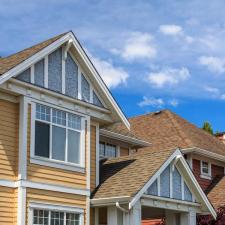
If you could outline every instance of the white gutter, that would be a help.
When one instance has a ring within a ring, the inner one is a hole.
[[[128,213],[130,212],[126,209],[122,207],[121,207],[119,202],[116,202],[116,207],[123,212]]]
[[[105,129],[100,129],[100,135],[106,137],[113,138],[117,140],[119,140],[125,142],[131,143],[135,145],[139,145],[143,147],[147,147],[151,145],[151,143],[135,138],[131,137],[121,134],[115,132],[109,131]]]
[[[182,153],[186,154],[189,153],[196,153],[200,155],[212,158],[219,161],[225,162],[225,156],[223,155],[219,155],[221,154],[214,153],[208,150],[202,149],[198,147],[190,147],[192,148],[180,149]]]

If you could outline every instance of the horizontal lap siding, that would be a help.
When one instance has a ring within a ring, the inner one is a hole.
[[[95,190],[94,189],[96,186],[96,126],[91,126],[91,190]]]
[[[30,118],[31,112],[31,108],[29,105],[28,112],[28,132],[27,136],[28,156],[28,180],[35,182],[46,183],[65,186],[70,187],[77,188],[81,188],[85,189],[86,187],[86,173],[80,173],[67,170],[60,169],[44,166],[39,165],[30,163],[30,123],[31,125]]]
[[[0,224],[3,225],[16,225],[16,215],[17,201],[17,197],[15,189],[11,188],[5,187],[0,186]]]
[[[7,102],[9,101],[0,100],[0,179],[3,179],[16,180],[17,176],[18,160],[18,137],[19,117],[19,106],[17,103]]]
[[[86,208],[86,197],[84,196],[82,196],[70,194],[58,192],[49,191],[27,188],[27,225],[28,225],[29,203],[34,202],[44,203],[49,204],[66,206],[77,207],[81,208],[85,210]]]

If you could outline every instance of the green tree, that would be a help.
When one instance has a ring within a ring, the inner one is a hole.
[[[210,123],[206,121],[207,122],[204,122],[202,129],[213,135],[213,129]]]

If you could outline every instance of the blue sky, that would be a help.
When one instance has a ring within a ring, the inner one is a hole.
[[[0,55],[5,56],[65,31],[72,30],[85,48],[102,76],[128,117],[162,109],[168,108],[199,126],[206,120],[211,122],[215,131],[220,130],[225,130],[225,25],[225,18],[224,14],[225,2],[221,0],[211,1],[197,0],[144,0],[135,1],[125,0],[102,1],[58,0],[0,0],[0,25],[1,29],[0,42]]]

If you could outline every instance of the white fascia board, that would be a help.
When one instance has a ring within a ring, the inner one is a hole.
[[[111,205],[115,205],[117,201],[118,202],[122,203],[126,204],[124,203],[129,203],[131,199],[131,197],[129,196],[120,196],[116,197],[102,198],[92,199],[90,200],[91,204],[92,207],[97,206],[104,206],[108,205],[106,206],[113,204]]]
[[[183,158],[182,154],[178,148],[177,150],[175,150],[173,154],[168,158],[160,168],[149,180],[142,188],[134,197],[130,203],[129,205],[129,209],[131,209],[135,204],[144,194],[150,186],[160,175],[166,168],[177,156],[182,156]]]
[[[47,55],[66,42],[72,40],[74,46],[78,52],[95,79],[96,82],[101,89],[118,116],[128,129],[130,129],[130,124],[128,120],[116,102],[106,85],[102,79],[94,66],[87,55],[79,42],[72,32],[69,32],[62,37],[43,49],[24,61],[18,65],[14,67],[4,74],[0,76],[0,85],[12,77],[21,72]]]
[[[197,181],[190,168],[179,149],[177,149],[168,159],[160,168],[150,179],[144,186],[137,194],[132,200],[129,205],[129,209],[131,209],[135,204],[144,194],[152,183],[156,180],[168,165],[175,159],[177,159],[181,162],[188,175],[192,181],[193,183],[193,188],[196,189],[202,201],[213,217],[215,220],[217,215],[213,207]],[[177,160],[174,162],[176,163],[178,161]]]
[[[206,195],[200,186],[198,182],[193,174],[193,173],[190,168],[188,164],[184,158],[185,157],[181,157],[180,160],[180,161],[184,167],[186,171],[191,179],[192,183],[193,181],[193,186],[197,191],[202,200],[202,201],[213,217],[215,220],[217,215],[217,214],[215,210],[208,199]]]
[[[143,147],[147,147],[151,145],[151,143],[135,138],[124,135],[110,131],[109,131],[105,129],[100,129],[100,135],[106,137],[112,138],[122,141],[130,143],[137,145],[139,145]]]
[[[192,148],[181,149],[182,153],[186,154],[191,153],[195,153],[199,155],[206,156],[206,157],[214,159],[220,161],[225,162],[225,156],[223,155],[218,154],[207,150],[196,147],[192,147]]]

